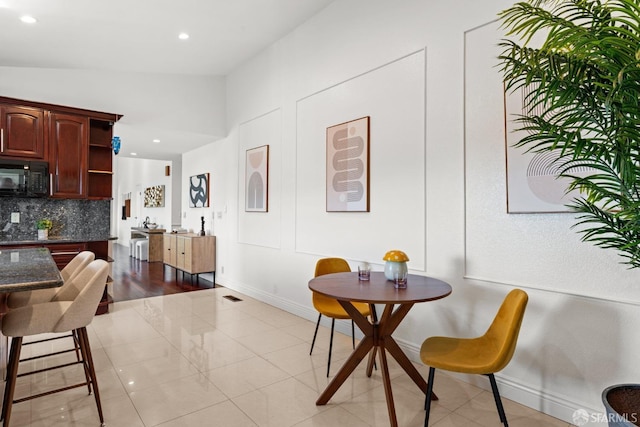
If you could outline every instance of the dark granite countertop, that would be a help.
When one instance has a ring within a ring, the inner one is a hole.
[[[111,240],[117,240],[118,236],[85,236],[87,237],[79,236],[51,236],[46,240],[37,240],[36,235],[31,239],[27,237],[8,238],[0,235],[0,249],[2,246],[25,245],[42,245],[70,243],[78,243]]]
[[[153,229],[141,227],[131,227],[132,232],[140,233],[145,234],[158,234],[165,233],[167,229],[161,228],[155,228]]]
[[[11,292],[62,286],[63,282],[60,273],[48,249],[44,248],[30,248],[28,249],[16,249],[0,250],[0,292]]]

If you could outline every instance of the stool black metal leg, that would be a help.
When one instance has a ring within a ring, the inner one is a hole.
[[[7,364],[6,380],[4,393],[3,398],[3,402],[2,411],[0,415],[0,421],[4,420],[5,412],[7,406],[9,390],[10,389],[9,384],[9,379],[13,377],[12,369],[15,368],[14,363],[15,350],[13,348],[14,342],[13,338],[11,341],[8,361]]]
[[[84,359],[81,359],[81,354],[80,339],[76,330],[74,330],[71,334],[74,344],[77,361],[82,362],[85,375],[85,378],[87,385],[89,395],[92,392],[89,371],[87,366],[85,362],[84,364]]]
[[[4,421],[3,425],[8,427],[10,424],[10,420],[17,376],[18,366],[23,337],[12,337],[10,354],[11,366],[9,367],[10,377],[8,373],[2,412],[2,418]]]
[[[81,351],[83,355],[83,359],[88,366],[90,378],[91,378],[92,387],[100,419],[101,425],[104,425],[104,418],[101,403],[95,368],[93,361],[86,326],[77,330],[77,332],[80,338],[81,347]]]

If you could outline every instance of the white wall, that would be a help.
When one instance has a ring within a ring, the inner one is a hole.
[[[145,158],[164,159],[169,155],[171,146],[178,145],[182,148],[189,148],[218,139],[226,134],[225,111],[225,78],[218,76],[204,76],[114,72],[86,70],[50,69],[0,66],[0,95],[9,97],[121,114],[123,118],[114,126],[114,134],[122,138],[122,154],[131,152],[131,144],[134,140],[138,145],[137,153]],[[154,137],[162,140],[160,144],[153,144]]]
[[[171,161],[115,157],[114,162],[114,198],[112,204],[115,205],[116,230],[118,238],[117,243],[128,247],[132,227],[140,227],[148,216],[150,221],[158,224],[160,228],[171,230],[173,190],[173,181],[172,176],[165,176],[165,166],[174,167]],[[165,202],[164,207],[144,207],[144,190],[149,187],[164,185],[165,193]],[[125,220],[122,219],[122,206],[124,206],[125,195],[131,195],[131,216]]]
[[[504,295],[515,286],[526,289],[531,297],[515,357],[498,378],[505,396],[569,421],[577,408],[601,413],[600,392],[609,384],[639,380],[640,368],[635,359],[640,347],[636,326],[640,320],[638,274],[619,265],[617,255],[583,243],[571,228],[572,214],[505,214],[504,126],[498,69],[491,65],[500,34],[489,23],[512,2],[505,0],[404,0],[392,3],[381,0],[347,0],[334,3],[301,27],[227,76],[227,138],[183,155],[183,179],[206,170],[212,174],[212,208],[188,210],[182,225],[198,230],[200,215],[215,216],[213,231],[218,236],[217,282],[311,319],[316,319],[307,285],[318,257],[327,255],[344,256],[353,264],[365,259],[381,270],[383,253],[394,247],[408,251],[412,272],[431,275],[449,282],[455,290],[449,298],[415,306],[397,332],[397,338],[416,362],[421,341],[433,334],[478,335],[487,327]],[[329,214],[324,211],[324,127],[370,114],[372,124],[371,213]],[[269,213],[244,213],[243,177],[245,149],[270,143]],[[480,68],[470,69],[466,46],[490,55],[474,59]],[[262,139],[246,128],[255,125],[265,132]],[[416,62],[405,68],[393,68],[409,57]],[[486,387],[484,378],[468,379]],[[399,188],[397,200],[388,188]],[[393,98],[392,91],[404,91],[404,95]],[[245,227],[255,230],[249,238]]]
[[[140,176],[139,171],[146,171],[149,165],[139,158],[140,168],[131,167],[132,182],[128,182],[129,173],[125,167],[124,178],[118,175],[118,160],[129,154],[132,140],[143,141],[148,158],[169,158],[161,164],[172,164],[171,185],[174,189],[166,203],[169,214],[147,213],[151,217],[159,217],[167,229],[181,224],[182,170],[180,156],[166,154],[166,147],[172,145],[186,146],[190,143],[213,141],[226,134],[225,78],[218,76],[181,75],[113,72],[88,70],[48,69],[0,66],[0,95],[15,98],[122,114],[123,118],[114,126],[114,134],[122,138],[121,154],[114,157],[114,181],[112,209],[112,232],[120,236],[120,244],[128,245],[128,228],[144,220],[146,214],[140,219],[130,219],[121,224],[122,193],[143,191],[145,187],[166,179],[158,174],[160,169],[155,169],[149,177]],[[153,144],[149,135],[162,138],[161,144]]]

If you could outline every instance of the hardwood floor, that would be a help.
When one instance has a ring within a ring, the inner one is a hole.
[[[213,283],[200,277],[198,285],[194,274],[192,284],[190,275],[165,266],[162,262],[151,262],[141,261],[129,256],[129,248],[122,245],[113,244],[113,258],[112,273],[113,283],[111,294],[114,302],[164,295],[213,288]]]

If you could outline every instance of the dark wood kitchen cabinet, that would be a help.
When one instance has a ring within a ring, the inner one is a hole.
[[[51,177],[51,196],[59,198],[87,198],[87,185],[88,127],[89,123],[87,117],[61,113],[51,113],[50,122],[49,149],[50,153],[49,162],[49,170]]]
[[[0,155],[3,156],[30,159],[46,160],[44,122],[45,118],[43,109],[38,108],[17,106],[5,104],[0,104]]]
[[[112,135],[113,123],[108,121],[93,118],[89,118],[89,125],[88,169],[88,191],[87,195],[89,199],[108,199],[112,198],[112,173],[113,164]]]
[[[44,103],[14,99],[0,96],[0,125],[2,141],[0,145],[0,159],[18,157],[28,159],[40,159],[48,162],[51,181],[51,198],[112,199],[113,153],[111,143],[113,135],[113,126],[123,115]]]

